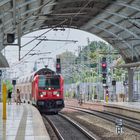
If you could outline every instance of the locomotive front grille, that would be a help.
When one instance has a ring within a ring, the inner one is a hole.
[[[61,100],[59,100],[55,102],[57,103],[55,104],[59,105],[63,104],[63,101]]]
[[[37,102],[38,106],[44,106],[45,102],[43,101],[39,101]]]
[[[62,100],[49,100],[45,101],[38,101],[37,104],[40,111],[46,110],[44,111],[50,111],[56,109],[54,110],[59,110],[63,108],[64,106],[64,101]]]

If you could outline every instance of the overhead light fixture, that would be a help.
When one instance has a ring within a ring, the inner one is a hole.
[[[7,36],[7,43],[14,43],[15,39],[15,34],[13,33],[8,33]]]

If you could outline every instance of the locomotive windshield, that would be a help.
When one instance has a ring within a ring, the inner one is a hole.
[[[46,89],[47,90],[49,88],[55,89],[59,89],[60,88],[59,77],[53,77],[47,78],[44,76],[40,76],[39,79],[39,88],[42,89]]]

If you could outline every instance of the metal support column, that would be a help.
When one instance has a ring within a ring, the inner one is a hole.
[[[16,28],[16,0],[13,0],[13,24],[15,30]]]
[[[133,69],[129,68],[128,69],[128,83],[129,81],[128,88],[129,88],[128,93],[128,101],[131,102],[133,101],[133,78],[134,74]]]
[[[19,60],[20,62],[21,54],[20,56],[21,50],[21,23],[18,23],[18,40],[19,52]]]
[[[19,62],[21,58],[21,12],[19,8],[18,10],[18,17],[17,30],[17,34],[18,38],[17,36],[18,41],[19,51]]]

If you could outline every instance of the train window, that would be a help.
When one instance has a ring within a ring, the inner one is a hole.
[[[45,88],[46,86],[46,78],[41,76],[40,75],[39,82],[39,87],[41,88]]]
[[[60,88],[60,86],[59,79],[51,79],[51,83],[50,83],[53,88],[55,89]]]
[[[51,88],[56,89],[60,88],[59,78],[47,78],[43,76],[40,76],[39,79],[39,88],[44,89],[46,89]]]

